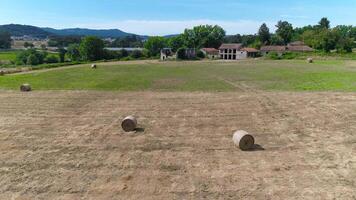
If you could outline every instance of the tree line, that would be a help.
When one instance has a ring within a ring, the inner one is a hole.
[[[77,36],[65,36],[67,37],[56,36],[50,37],[49,46],[57,46],[59,55],[58,62],[64,62],[66,58],[71,61],[87,61],[119,59],[131,59],[158,57],[162,48],[170,48],[175,52],[184,52],[184,49],[189,48],[199,49],[204,48],[219,48],[222,43],[242,43],[244,46],[258,48],[265,45],[286,45],[293,41],[302,41],[306,44],[317,50],[328,52],[335,50],[340,53],[347,53],[352,52],[352,49],[356,47],[355,38],[356,40],[356,27],[341,25],[331,28],[330,21],[326,18],[322,18],[318,24],[306,26],[298,28],[294,28],[292,24],[287,21],[279,21],[276,25],[276,31],[272,34],[266,23],[262,24],[256,34],[246,35],[227,35],[224,29],[217,25],[203,25],[197,26],[191,29],[187,29],[181,34],[170,37],[161,37],[159,36],[151,37],[143,41],[139,36],[130,36],[122,38],[118,38],[112,42],[105,41],[95,36],[90,36],[82,38]],[[19,56],[18,63],[29,64],[46,62],[55,62],[53,55],[41,55],[30,49]],[[6,49],[11,47],[11,36],[6,32],[0,32],[0,48]],[[125,50],[117,51],[108,51],[104,47],[144,47],[145,51],[134,51],[130,53]],[[28,45],[31,49],[34,46]],[[47,60],[47,56],[52,56],[48,59]]]
[[[326,18],[322,18],[317,25],[311,25],[299,28],[294,28],[292,24],[287,21],[279,21],[276,25],[276,32],[272,34],[269,28],[265,23],[262,24],[256,34],[244,35],[226,35],[224,29],[218,26],[203,25],[195,27],[192,29],[187,29],[181,34],[170,38],[158,37],[150,37],[144,45],[145,48],[149,50],[150,54],[154,56],[158,54],[160,49],[164,47],[169,47],[175,52],[181,48],[193,48],[197,49],[204,48],[218,48],[223,43],[241,43],[246,47],[259,48],[266,45],[286,45],[293,41],[302,41],[307,45],[317,50],[328,52],[335,50],[340,53],[351,53],[353,48],[356,48],[356,27],[352,26],[339,25],[333,28],[330,27],[330,21]]]

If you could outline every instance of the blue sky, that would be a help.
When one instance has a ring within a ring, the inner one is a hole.
[[[173,0],[62,0],[0,0],[0,24],[14,23],[57,28],[72,28],[76,27],[85,28],[98,28],[103,29],[118,28],[124,31],[140,34],[155,35],[162,35],[180,33],[186,28],[201,24],[217,24],[222,26],[226,30],[228,34],[234,34],[239,33],[243,34],[256,32],[261,23],[266,22],[273,31],[274,26],[278,20],[286,20],[290,22],[295,26],[301,26],[309,24],[315,24],[319,21],[321,17],[328,17],[331,21],[333,25],[341,24],[352,25],[356,25],[356,0],[296,0],[292,1],[282,0]]]

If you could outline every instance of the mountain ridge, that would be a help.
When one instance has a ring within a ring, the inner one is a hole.
[[[13,36],[22,36],[26,35],[38,38],[46,38],[52,36],[96,36],[102,38],[120,38],[128,36],[138,36],[145,40],[148,36],[143,35],[139,35],[132,33],[128,33],[123,31],[119,29],[98,29],[80,28],[76,28],[56,29],[48,27],[43,27],[45,28],[30,25],[12,24],[6,24],[4,25],[0,25],[0,31],[5,31],[9,32]]]

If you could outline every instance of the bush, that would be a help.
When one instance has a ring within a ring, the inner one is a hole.
[[[27,59],[26,64],[29,65],[36,65],[40,64],[39,61],[39,60],[35,54],[32,54],[28,56]]]
[[[136,50],[132,51],[132,52],[130,56],[133,58],[138,59],[142,57],[143,57],[143,55],[141,51],[139,50]]]
[[[107,60],[119,59],[118,52],[112,51],[110,51],[106,49],[104,49],[104,59]]]
[[[177,59],[181,59],[182,60],[186,59],[186,49],[184,48],[179,48],[177,51]]]
[[[119,60],[124,61],[128,61],[135,60],[130,56],[126,57],[124,57],[121,59]]]
[[[48,55],[50,56],[47,56],[45,60],[47,64],[48,63],[58,63],[59,61],[57,57],[58,56],[52,55]]]
[[[200,49],[197,53],[197,57],[203,59],[205,58],[205,55]]]
[[[122,49],[121,51],[120,49],[121,58],[128,57],[129,55],[128,51],[124,49]]]
[[[16,60],[16,64],[21,65],[25,64],[32,65],[36,65],[44,63],[44,61],[48,54],[47,52],[40,52],[33,49],[28,49],[30,50],[23,51],[17,55]],[[31,58],[28,57],[32,56],[31,57]],[[34,58],[35,56],[36,58],[36,59]],[[30,64],[31,63],[33,64]]]
[[[268,54],[267,57],[268,58],[274,60],[280,60],[281,59],[281,55],[280,57],[279,54],[275,52],[272,52]]]
[[[298,55],[296,54],[298,53],[288,52],[286,54],[285,52],[282,56],[282,59],[288,59],[289,60],[297,58]]]

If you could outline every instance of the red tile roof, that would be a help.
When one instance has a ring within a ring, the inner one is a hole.
[[[292,42],[287,45],[289,46],[305,46],[305,43],[301,41],[294,41],[296,42]]]
[[[260,51],[254,48],[244,48],[240,50],[245,51],[251,53],[256,53]]]
[[[286,47],[284,46],[264,46],[259,50],[264,51],[271,51],[282,52],[286,51]]]
[[[287,50],[294,52],[309,52],[314,51],[314,49],[308,46],[304,45],[302,46],[289,46],[288,45]]]
[[[218,50],[214,48],[202,48],[201,50],[207,53],[208,54],[219,54],[219,50]]]

